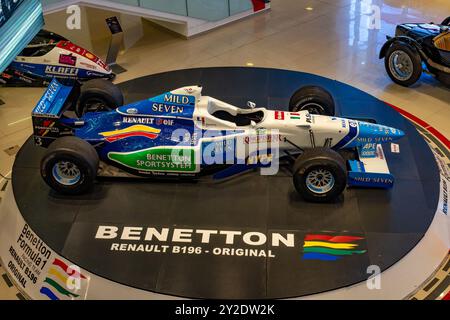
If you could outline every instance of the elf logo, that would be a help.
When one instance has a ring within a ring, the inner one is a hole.
[[[48,74],[58,75],[69,76],[77,76],[80,69],[68,67],[50,66],[46,66],[45,73]]]

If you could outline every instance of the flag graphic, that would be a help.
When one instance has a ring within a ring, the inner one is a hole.
[[[290,113],[290,119],[293,120],[300,120],[301,118],[301,117],[300,113]]]
[[[197,117],[197,121],[202,123],[203,127],[204,126],[206,125],[206,121],[204,117]]]
[[[275,113],[275,119],[278,120],[285,120],[285,112],[277,111]]]
[[[129,137],[146,137],[150,139],[156,139],[161,131],[160,129],[156,129],[148,126],[142,125],[135,125],[124,129],[100,133],[100,135],[104,136],[108,142],[113,142],[128,138]]]
[[[68,288],[68,284],[72,282],[75,279],[81,280],[80,281],[81,286],[86,283],[87,279],[85,276],[78,271],[69,267],[66,263],[59,259],[55,259],[53,263],[48,271],[47,276],[40,291],[41,294],[47,297],[51,300],[55,300],[76,299],[80,298],[80,291],[83,291],[82,288],[78,288],[72,289]]]
[[[347,236],[317,235],[306,235],[303,248],[303,260],[310,260],[333,261],[339,260],[346,256],[366,254],[367,250],[360,250],[358,242],[365,239],[361,237]]]

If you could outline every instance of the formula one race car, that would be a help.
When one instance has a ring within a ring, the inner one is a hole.
[[[385,64],[387,72],[391,79],[396,83],[407,87],[416,83],[424,70],[433,75],[445,85],[450,86],[450,17],[443,21],[441,25],[433,24],[404,24],[397,26],[395,38],[388,37],[388,40],[381,50],[380,55],[380,59],[385,59]]]
[[[115,76],[107,65],[99,58],[87,50],[76,45],[59,35],[43,30],[42,29],[32,41],[0,76],[0,85],[7,86],[29,86],[34,87],[47,86],[53,78],[66,79],[76,79],[80,81],[84,81],[97,78],[111,79]]]
[[[207,96],[202,96],[202,88],[197,86],[185,87],[145,100],[116,108],[122,104],[123,99],[119,89],[110,82],[102,80],[93,80],[80,87],[64,85],[54,79],[32,113],[35,143],[48,149],[41,162],[41,175],[48,185],[59,193],[78,194],[88,191],[93,185],[97,175],[124,175],[136,177],[169,177],[198,179],[207,175],[217,179],[224,179],[257,167],[275,175],[279,159],[291,165],[295,189],[307,200],[318,202],[330,201],[339,196],[347,186],[391,188],[395,180],[389,171],[382,145],[401,138],[405,134],[400,130],[372,123],[323,115],[334,111],[334,101],[330,94],[320,87],[303,87],[294,94],[288,111],[274,111],[257,107],[250,101],[247,108],[240,108]],[[78,117],[70,117],[66,110],[76,110]]]

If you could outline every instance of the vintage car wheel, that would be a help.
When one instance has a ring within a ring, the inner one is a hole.
[[[103,79],[94,79],[86,82],[82,85],[81,90],[76,109],[76,112],[79,117],[88,112],[94,112],[111,111],[123,105],[124,101],[123,95],[120,89],[110,81]]]
[[[393,81],[398,84],[403,86],[408,87],[416,83],[423,73],[422,62],[420,55],[414,47],[406,43],[396,42],[391,45],[386,54],[385,61],[385,66],[388,74]]]
[[[290,101],[289,108],[289,112],[297,112],[306,110],[313,114],[325,115],[330,116],[335,116],[335,103],[333,98],[331,94],[326,90],[320,87],[316,86],[308,86],[300,89],[293,95]]]
[[[43,179],[51,188],[60,193],[74,195],[84,193],[93,187],[99,164],[99,157],[94,147],[87,142],[76,137],[69,136],[60,138],[51,144],[41,162],[41,174]]]
[[[344,159],[336,151],[326,148],[317,148],[307,150],[301,155],[297,159],[294,165],[293,172],[293,177],[294,185],[298,193],[307,201],[324,203],[332,201],[339,197],[345,189],[347,185],[347,171]]]

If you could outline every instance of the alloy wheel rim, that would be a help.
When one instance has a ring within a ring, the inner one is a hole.
[[[409,55],[405,52],[401,50],[397,50],[390,55],[389,60],[389,67],[391,72],[397,80],[403,81],[407,81],[412,77],[414,70],[413,62]]]
[[[52,174],[55,180],[59,183],[65,186],[71,186],[75,185],[80,181],[81,177],[81,172],[77,165],[71,162],[67,161],[61,161],[57,163],[53,166]]]
[[[309,190],[314,193],[319,194],[325,194],[332,190],[335,184],[335,180],[333,174],[329,171],[325,169],[315,169],[308,174],[306,178],[306,185]]]

